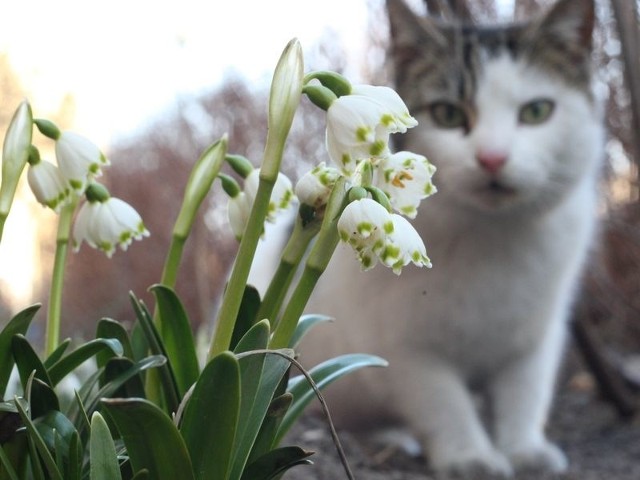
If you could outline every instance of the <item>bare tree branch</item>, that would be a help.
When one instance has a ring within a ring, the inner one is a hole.
[[[439,17],[447,19],[452,19],[464,21],[469,21],[473,18],[468,0],[424,0],[427,7],[428,13],[431,16]]]

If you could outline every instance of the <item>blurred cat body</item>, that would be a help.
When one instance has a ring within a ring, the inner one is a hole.
[[[363,273],[349,248],[340,245],[307,310],[333,316],[337,323],[315,329],[300,352],[307,365],[346,352],[376,353],[390,361],[388,369],[371,369],[337,383],[329,392],[329,404],[340,425],[380,423],[387,420],[403,422],[421,440],[432,467],[438,471],[466,473],[480,469],[508,476],[523,466],[563,471],[568,463],[562,451],[546,439],[544,430],[553,394],[555,378],[565,342],[567,320],[578,280],[596,229],[597,180],[604,139],[597,106],[592,94],[589,61],[594,14],[592,0],[560,0],[544,16],[526,24],[492,28],[445,26],[417,16],[399,0],[388,0],[397,89],[420,124],[403,137],[403,149],[426,155],[438,168],[434,180],[439,192],[424,202],[414,223],[426,243],[433,269],[405,268],[399,278],[382,265]],[[473,392],[480,392],[490,405],[492,424],[485,426],[477,410]]]

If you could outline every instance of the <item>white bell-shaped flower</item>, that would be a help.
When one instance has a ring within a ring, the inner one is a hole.
[[[55,147],[56,156],[60,170],[63,175],[68,181],[71,187],[77,192],[82,193],[90,180],[101,175],[101,168],[109,164],[107,159],[96,145],[88,139],[82,136],[72,132],[62,132],[56,142]]]
[[[384,248],[386,236],[393,231],[393,224],[390,213],[379,203],[369,198],[365,198],[349,203],[344,209],[338,221],[337,227],[341,240],[351,245],[365,270],[372,268],[377,262],[377,252]]]
[[[386,112],[380,121],[390,133],[405,133],[407,129],[416,126],[418,123],[416,119],[412,117],[406,105],[399,95],[391,88],[384,86],[360,85],[353,85],[351,91],[352,95],[361,95],[375,100],[384,106]]]
[[[394,210],[410,218],[415,218],[420,202],[425,198],[435,193],[437,189],[431,181],[436,169],[424,156],[405,151],[401,151],[381,159],[374,171],[373,184],[386,193]]]
[[[384,126],[382,122],[388,112],[381,103],[372,98],[360,95],[345,95],[336,99],[327,110],[326,146],[331,159],[345,174],[350,175],[354,171],[357,164],[362,159],[382,156],[388,153],[389,129]]]
[[[66,180],[61,173],[58,167],[49,162],[42,160],[34,164],[31,164],[28,171],[27,176],[28,183],[38,202],[52,209],[56,212],[59,212],[61,208],[70,199],[71,190]]]
[[[239,241],[241,239],[249,217],[251,208],[252,205],[247,196],[244,192],[240,192],[235,196],[230,198],[227,207],[227,212],[230,226],[235,238]]]
[[[425,266],[431,268],[431,262],[427,255],[426,248],[422,239],[416,230],[406,218],[396,214],[392,214],[391,217],[393,224],[393,231],[385,237],[384,247],[377,252],[382,263],[391,268],[399,276],[403,267],[410,263],[414,263],[417,266],[421,267]]]
[[[340,171],[332,167],[327,167],[323,161],[300,178],[295,187],[295,195],[301,203],[311,206],[317,209],[320,208],[326,204],[336,181],[341,175]]]
[[[91,246],[105,252],[108,257],[112,256],[117,246],[124,250],[135,240],[139,240],[150,235],[137,211],[127,203],[117,198],[109,197],[103,200],[88,201],[83,204],[77,216],[73,232],[73,245],[77,252],[84,240]]]

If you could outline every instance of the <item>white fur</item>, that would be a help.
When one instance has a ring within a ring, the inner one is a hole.
[[[407,267],[399,278],[382,266],[363,273],[349,248],[341,245],[307,310],[332,315],[337,322],[313,331],[302,351],[302,359],[310,364],[338,354],[358,351],[381,355],[391,363],[386,370],[370,370],[337,383],[329,395],[329,406],[342,423],[374,424],[384,416],[404,422],[421,440],[435,470],[469,472],[478,468],[506,475],[523,466],[563,471],[568,463],[561,451],[546,439],[544,431],[566,333],[566,322],[576,284],[595,229],[596,180],[602,149],[602,132],[597,112],[587,95],[522,64],[501,56],[487,63],[477,91],[478,120],[468,136],[459,130],[434,129],[427,114],[419,116],[420,125],[409,135],[407,149],[424,154],[439,168],[434,178],[439,192],[422,205],[415,223],[426,244],[433,266],[431,270]],[[502,150],[509,158],[498,179],[516,192],[512,195],[494,195],[486,188],[489,175],[478,166],[474,156],[479,149]],[[557,103],[549,121],[535,126],[518,125],[518,106],[537,98],[551,98]],[[477,390],[492,407],[494,423],[487,426],[482,421],[471,390]]]

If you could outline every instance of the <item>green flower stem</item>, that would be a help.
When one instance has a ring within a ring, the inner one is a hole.
[[[59,345],[62,303],[62,295],[64,279],[64,270],[68,251],[68,247],[73,215],[79,200],[75,199],[69,204],[63,207],[59,215],[58,228],[56,238],[56,247],[52,277],[48,310],[45,343],[45,355],[47,356],[53,352]]]
[[[163,269],[161,280],[161,284],[173,288],[176,283],[177,275],[183,252],[186,240],[185,236],[173,234]]]
[[[283,251],[282,258],[265,294],[256,318],[259,319],[269,319],[272,326],[275,326],[277,322],[277,316],[292,281],[295,273],[306,252],[311,241],[318,234],[321,223],[320,221],[314,220],[304,226],[300,215],[298,214],[294,225],[294,229],[288,242]]]
[[[236,257],[233,269],[225,291],[223,297],[210,347],[208,359],[210,360],[218,354],[229,349],[232,336],[250,269],[268,210],[271,193],[276,179],[265,179],[261,173],[255,200]]]
[[[276,349],[287,347],[295,331],[297,324],[320,277],[325,270],[339,242],[339,236],[337,228],[337,222],[348,201],[347,191],[345,187],[346,180],[342,178],[337,181],[331,194],[317,240],[310,252],[304,269],[300,279],[287,305],[283,314],[274,331],[269,348]]]

